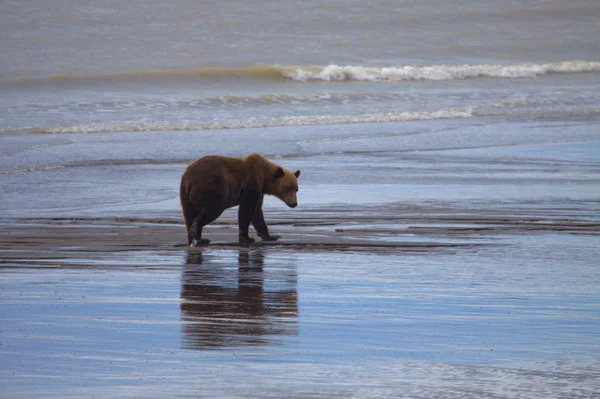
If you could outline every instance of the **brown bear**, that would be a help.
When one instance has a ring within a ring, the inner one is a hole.
[[[252,224],[263,241],[276,241],[280,236],[270,235],[262,211],[263,198],[265,194],[274,195],[292,208],[297,206],[298,179],[300,171],[292,172],[271,162],[259,154],[252,154],[241,158],[210,155],[202,157],[188,166],[182,177],[180,187],[180,200],[187,230],[188,242],[192,247],[209,243],[210,240],[201,238],[203,227],[217,219],[225,209],[239,205],[238,215],[239,237],[240,244],[247,244],[255,241],[248,234],[249,225]]]

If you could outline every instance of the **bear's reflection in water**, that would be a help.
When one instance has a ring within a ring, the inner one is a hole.
[[[265,254],[260,250],[239,248],[237,268],[230,264],[224,264],[221,257],[211,257],[201,251],[189,251],[182,278],[181,297],[182,342],[184,347],[190,349],[204,349],[233,347],[245,345],[262,345],[276,343],[280,338],[297,334],[297,275],[295,266],[291,265],[279,266],[270,264],[266,272],[263,268]]]

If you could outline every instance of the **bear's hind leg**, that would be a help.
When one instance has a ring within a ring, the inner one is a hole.
[[[190,228],[188,232],[188,240],[191,247],[195,247],[201,245],[206,245],[210,243],[210,239],[202,239],[202,230],[204,226],[212,222],[218,218],[224,210],[214,206],[212,207],[205,207],[201,209],[198,215],[192,222]]]
[[[191,244],[194,238],[194,236],[192,232],[194,220],[199,216],[197,211],[193,210],[192,206],[186,203],[183,207],[183,213],[187,234],[188,244]]]
[[[188,240],[190,247],[194,247],[202,245],[206,245],[210,243],[210,240],[201,238],[202,230],[202,226],[196,223],[194,223],[192,227],[188,233]]]

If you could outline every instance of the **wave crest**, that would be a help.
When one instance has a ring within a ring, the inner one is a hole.
[[[296,68],[295,70],[285,69],[281,72],[290,79],[306,82],[318,80],[325,81],[339,81],[348,80],[376,82],[381,81],[433,80],[437,81],[483,77],[504,78],[519,78],[534,77],[551,73],[569,73],[600,72],[600,62],[586,61],[566,61],[557,63],[535,64],[495,65],[468,65],[456,66],[446,65],[424,66],[379,67],[346,66],[330,65],[323,67]]]

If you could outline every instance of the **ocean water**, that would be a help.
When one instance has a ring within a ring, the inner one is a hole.
[[[510,117],[599,117],[598,77],[600,72],[598,15],[600,6],[592,0],[563,3],[543,1],[466,1],[455,3],[382,1],[375,4],[357,1],[293,2],[275,6],[270,2],[179,2],[131,1],[126,6],[109,0],[91,3],[61,2],[60,6],[44,2],[4,1],[1,6],[2,56],[0,63],[0,132],[5,133],[76,133],[160,131],[213,131],[218,129],[314,126],[443,119],[471,119],[494,115]]]
[[[264,205],[267,218],[325,221],[311,231],[318,237],[372,228],[378,241],[474,242],[490,244],[489,248],[426,254],[295,251],[275,248],[248,254],[238,249],[206,249],[200,257],[184,249],[83,254],[80,268],[60,252],[14,261],[11,247],[0,252],[0,370],[0,387],[12,397],[140,397],[177,396],[280,397],[285,386],[290,397],[593,397],[598,395],[598,345],[600,180],[600,2],[592,0],[550,1],[267,1],[15,1],[0,1],[0,222],[3,238],[19,227],[80,218],[110,225],[122,216],[142,225],[181,222],[178,196],[179,178],[188,163],[205,154],[240,156],[257,151],[292,170],[301,169],[299,207],[292,211],[270,197]],[[231,299],[245,287],[247,297],[255,298],[257,277],[265,314],[257,318],[226,301],[211,309],[201,307],[202,296],[216,293]],[[453,236],[439,228],[472,228],[478,217],[487,222],[522,217],[530,230],[513,227],[498,232]],[[241,283],[240,276],[249,262],[260,262],[261,274]],[[235,221],[235,211],[227,211],[222,218]],[[210,317],[215,309],[227,317]],[[98,327],[91,339],[88,326]]]

